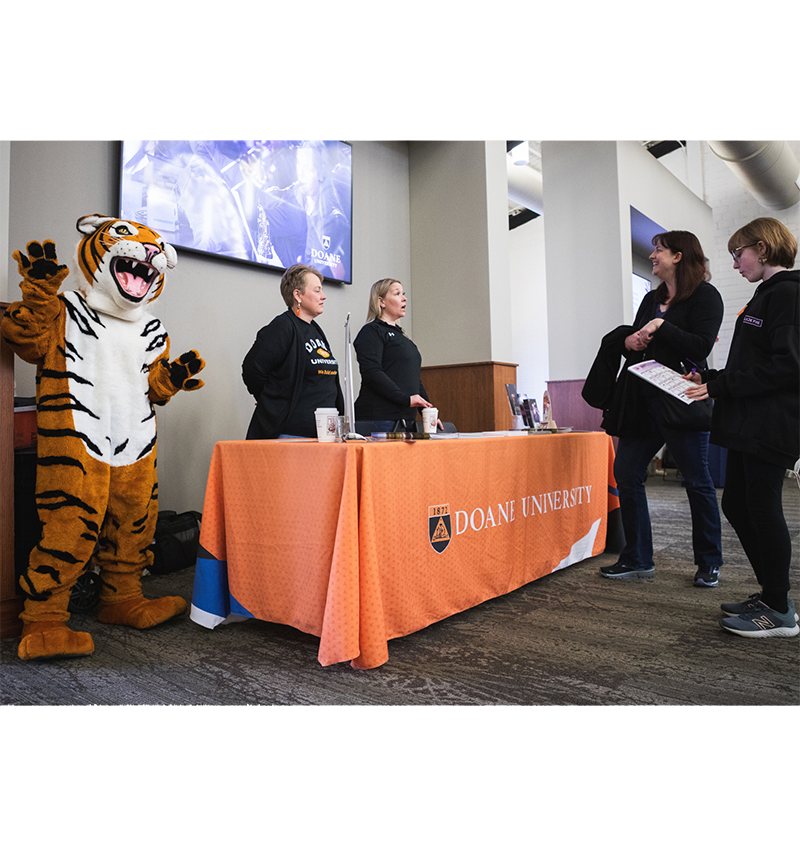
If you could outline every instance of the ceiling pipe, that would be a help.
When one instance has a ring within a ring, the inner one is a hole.
[[[800,164],[786,141],[707,141],[711,149],[727,165],[763,207],[778,210],[786,209],[800,202]]]
[[[542,175],[534,169],[528,166],[518,166],[513,163],[511,157],[507,155],[508,197],[514,202],[539,214],[543,214],[543,190]]]

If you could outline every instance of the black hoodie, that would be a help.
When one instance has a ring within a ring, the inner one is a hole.
[[[242,374],[244,383],[257,402],[247,433],[246,439],[273,439],[284,433],[299,436],[316,437],[315,407],[336,407],[341,414],[344,405],[338,374],[338,364],[331,354],[330,347],[320,326],[314,321],[306,323],[288,309],[259,331],[253,345],[243,361]]]
[[[722,371],[711,370],[703,373],[710,396],[715,399],[711,440],[720,446],[755,455],[764,460],[791,469],[800,455],[800,270],[778,272],[758,286],[751,300],[737,318],[726,366]]]

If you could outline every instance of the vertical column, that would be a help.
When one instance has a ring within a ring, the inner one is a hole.
[[[8,291],[9,241],[10,170],[10,151],[11,141],[0,141],[0,301],[14,301],[18,299],[18,295]]]
[[[437,365],[502,360],[510,357],[510,304],[505,147],[502,141],[433,141],[409,143],[410,214],[413,334],[422,351],[425,365]]]
[[[544,141],[542,145],[543,190],[550,380],[580,379],[587,375],[603,334],[623,322],[626,299],[630,305],[631,293],[630,273],[631,259],[629,210],[622,217],[616,142],[562,141]]]

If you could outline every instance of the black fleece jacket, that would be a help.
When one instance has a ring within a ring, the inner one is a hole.
[[[356,352],[361,378],[361,388],[355,404],[355,412],[357,420],[390,420],[413,419],[418,411],[409,404],[412,395],[417,394],[428,400],[420,375],[422,358],[415,344],[398,326],[390,325],[378,318],[362,326],[353,344]]]
[[[780,271],[758,286],[751,300],[737,318],[726,367],[719,371],[711,370],[703,373],[709,394],[715,400],[711,440],[720,446],[755,455],[764,460],[788,468],[792,468],[800,455],[800,270]]]
[[[660,390],[627,373],[628,366],[647,359],[660,362],[678,372],[682,372],[682,363],[691,360],[701,370],[707,366],[707,357],[715,343],[723,315],[723,301],[716,288],[709,283],[703,281],[690,297],[671,306],[665,314],[663,322],[644,351],[628,351],[624,339],[656,317],[657,305],[654,291],[644,296],[633,325],[621,325],[605,336],[582,392],[584,398],[590,405],[604,410],[602,426],[609,434],[619,436],[648,435],[651,430],[651,421],[644,401],[648,395],[657,395]],[[614,380],[620,364],[620,356],[626,359],[618,380]]]

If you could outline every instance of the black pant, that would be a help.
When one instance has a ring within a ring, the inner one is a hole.
[[[785,474],[783,467],[761,460],[750,454],[728,450],[725,485],[721,503],[723,512],[735,531],[762,589],[762,601],[771,608],[786,612],[789,587],[789,571],[791,559],[791,537],[783,514],[782,497]]]

